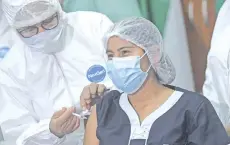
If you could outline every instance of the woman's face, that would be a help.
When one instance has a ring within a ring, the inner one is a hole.
[[[108,42],[108,46],[107,53],[106,51],[109,60],[110,60],[114,57],[125,57],[134,56],[138,56],[142,57],[141,62],[141,69],[145,72],[147,71],[150,65],[147,55],[143,55],[145,54],[145,51],[141,48],[135,45],[134,44],[127,41],[119,38],[120,37],[115,36],[113,37],[111,37]]]

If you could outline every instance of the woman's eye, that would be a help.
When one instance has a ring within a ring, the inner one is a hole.
[[[122,55],[127,55],[129,52],[130,51],[122,51]]]

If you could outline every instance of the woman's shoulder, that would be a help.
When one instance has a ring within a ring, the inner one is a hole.
[[[179,87],[175,87],[175,90],[183,93],[180,99],[180,103],[181,102],[186,105],[188,110],[192,111],[194,113],[196,112],[203,107],[212,108],[213,108],[212,104],[211,103],[206,97],[199,93],[187,90]]]
[[[182,97],[183,95],[183,98],[189,101],[196,102],[194,103],[198,103],[201,102],[199,103],[203,102],[205,103],[208,102],[209,104],[209,101],[206,97],[199,93],[187,90],[179,87],[175,87],[175,90],[178,91],[182,92],[183,93]]]
[[[98,102],[96,104],[97,112],[99,112],[99,111],[107,109],[110,105],[111,107],[112,102],[113,103],[119,102],[119,97],[120,99],[121,94],[120,92],[116,90],[111,90],[113,91],[110,91],[106,93],[102,96],[102,99]]]
[[[186,104],[184,104],[183,109],[185,111],[187,124],[187,131],[190,137],[190,141],[197,142],[197,144],[202,144],[200,143],[207,144],[224,144],[225,141],[225,144],[229,143],[229,139],[227,135],[223,125],[220,120],[214,108],[211,103],[206,97],[201,94],[183,89],[179,88],[175,89],[184,93],[183,94],[181,98]],[[205,134],[207,136],[200,136],[196,134],[202,133],[201,134],[201,135]],[[220,139],[216,141],[216,137]]]
[[[119,103],[119,99],[121,95],[121,93],[120,92],[116,90],[113,90],[105,94],[99,102],[97,102],[96,107],[96,112],[97,116],[98,124],[104,124],[104,122],[109,118],[107,117],[111,118],[111,114],[113,117],[114,110],[118,109],[117,107]]]
[[[118,92],[120,91],[114,90],[110,90],[112,91],[107,92],[103,95],[101,99],[97,104],[98,105],[103,105],[105,103],[111,102],[115,100],[119,100],[120,97],[122,93]]]

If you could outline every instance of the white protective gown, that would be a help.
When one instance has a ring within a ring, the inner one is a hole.
[[[80,112],[80,95],[84,87],[94,81],[102,83],[109,87],[112,85],[111,81],[106,76],[104,59],[105,51],[101,40],[104,33],[113,23],[105,16],[101,14],[93,12],[77,12],[65,14],[65,17],[67,17],[68,23],[66,38],[69,42],[65,47],[63,51],[52,55],[45,54],[38,52],[33,52],[20,41],[16,42],[20,39],[12,29],[9,33],[13,33],[15,37],[8,37],[8,40],[12,39],[15,40],[13,44],[9,44],[10,50],[0,63],[0,123],[6,140],[7,139],[20,136],[17,141],[17,145],[51,145],[61,143],[64,145],[77,145],[81,143],[77,141],[82,139],[84,131],[83,122],[75,134],[68,135],[64,138],[60,139],[50,133],[49,128],[50,119],[54,112],[64,107],[68,107],[75,105],[78,111]]]
[[[214,30],[212,39],[211,43],[211,47],[208,56],[207,60],[206,79],[203,88],[203,94],[211,101],[219,116],[221,120],[225,126],[229,126],[230,124],[230,38],[230,18],[229,20],[230,12],[230,1],[228,0],[227,0],[222,7],[218,15],[218,16]]]
[[[24,47],[22,42],[11,27],[9,25],[4,15],[3,14],[2,9],[0,9],[0,28],[1,26],[0,33],[0,68],[1,66],[2,57],[5,56],[6,59],[8,56],[6,51],[4,54],[3,56],[3,48],[11,48],[20,47]],[[5,115],[6,113],[10,119],[9,112],[6,111],[10,109],[13,107],[12,106],[10,102],[8,105],[8,107],[9,109],[6,109],[6,98],[4,98],[8,96],[3,96],[1,92],[0,95],[0,123],[7,118]],[[2,79],[1,74],[0,77],[0,93],[3,88],[3,85],[1,81]],[[1,8],[2,1],[0,0],[0,6]],[[13,135],[11,133],[11,136],[14,136],[16,135],[16,133]],[[0,130],[1,128],[1,123],[0,125]],[[0,143],[1,142],[3,138],[1,139]],[[15,59],[17,59],[16,56]],[[1,68],[0,71],[1,73]],[[5,139],[7,139],[6,137]]]

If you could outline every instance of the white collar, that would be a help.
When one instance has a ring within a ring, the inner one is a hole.
[[[154,111],[148,116],[144,119],[142,123],[141,124],[138,115],[130,103],[128,99],[128,95],[124,93],[122,94],[120,98],[119,103],[122,109],[127,115],[130,121],[131,127],[130,139],[128,140],[135,139],[146,139],[147,141],[149,134],[149,132],[153,123],[159,118],[163,115],[176,104],[183,94],[183,92],[178,91],[174,91],[170,97],[156,110]]]

